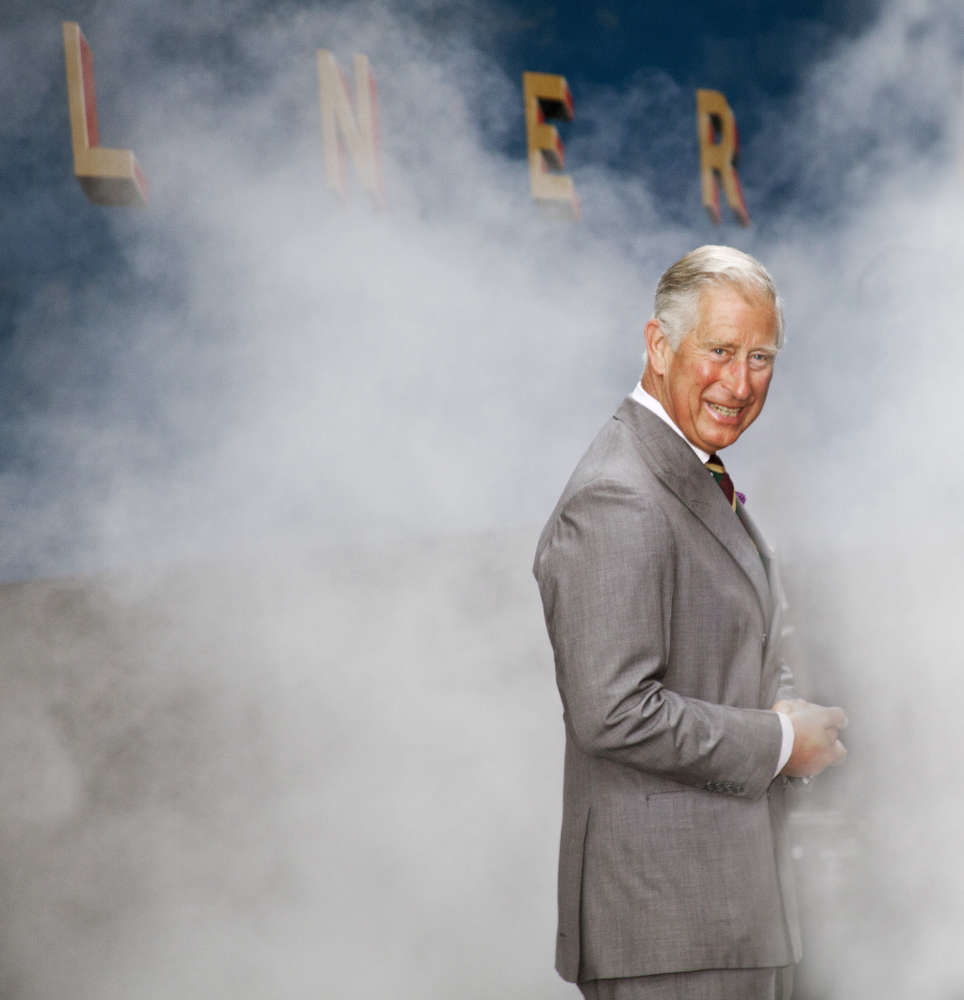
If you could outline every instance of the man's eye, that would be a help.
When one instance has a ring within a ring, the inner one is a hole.
[[[725,356],[726,352],[725,348],[718,347],[712,349],[712,353],[719,357]]]

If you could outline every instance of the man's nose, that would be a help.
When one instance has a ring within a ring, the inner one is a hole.
[[[741,360],[733,358],[727,366],[725,384],[729,392],[737,399],[746,399],[750,393],[749,368],[747,360]]]

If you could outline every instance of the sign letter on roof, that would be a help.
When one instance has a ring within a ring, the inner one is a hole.
[[[524,72],[523,85],[531,195],[538,203],[562,209],[563,213],[572,218],[580,217],[580,206],[571,177],[562,172],[565,162],[564,149],[556,128],[546,123],[548,119],[562,119],[570,122],[573,117],[573,104],[572,97],[564,77],[552,74]]]
[[[750,219],[744,200],[736,168],[738,149],[738,137],[735,118],[723,94],[717,91],[699,89],[697,93],[697,123],[699,140],[702,201],[711,219],[718,224],[721,220],[719,192],[717,175],[721,180],[728,204],[743,226],[749,226]]]
[[[345,148],[351,158],[363,189],[369,192],[378,208],[384,207],[384,191],[378,135],[378,115],[376,87],[368,58],[361,54],[354,55],[355,85],[355,108],[353,112],[344,78],[331,52],[319,49],[317,56],[320,92],[326,180],[329,186],[342,197],[346,198]]]
[[[89,200],[101,204],[112,205],[145,204],[147,200],[147,182],[132,150],[100,147],[95,91],[93,55],[77,22],[63,22],[63,33],[69,109],[75,174]]]

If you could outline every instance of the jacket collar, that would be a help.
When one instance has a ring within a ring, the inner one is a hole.
[[[735,516],[719,487],[686,441],[657,416],[628,396],[616,411],[614,418],[627,426],[633,434],[643,459],[654,474],[697,517],[728,551],[746,575],[756,591],[764,614],[769,619],[772,609],[766,566],[769,562],[769,550],[753,523],[741,508]]]

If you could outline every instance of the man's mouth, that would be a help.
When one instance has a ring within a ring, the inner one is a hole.
[[[713,410],[726,417],[734,417],[738,415],[742,408],[740,407],[728,407],[712,402],[708,402],[707,405]]]

